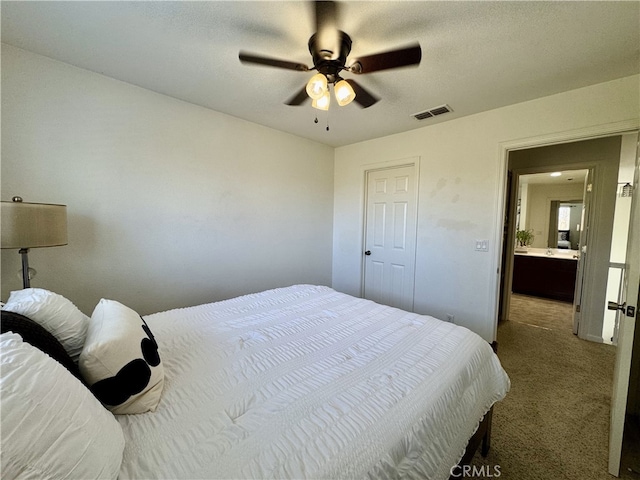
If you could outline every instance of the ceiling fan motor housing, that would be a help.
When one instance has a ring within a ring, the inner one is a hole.
[[[352,41],[348,34],[342,31],[338,31],[340,42],[340,52],[337,58],[333,58],[334,52],[330,50],[320,49],[317,43],[317,33],[311,36],[308,44],[310,52],[313,58],[314,67],[319,72],[325,75],[329,83],[335,83],[339,78],[339,72],[346,69],[346,60],[351,50]]]

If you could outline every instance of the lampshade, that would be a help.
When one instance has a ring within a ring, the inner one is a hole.
[[[66,205],[31,203],[22,202],[17,196],[13,202],[2,201],[0,214],[1,218],[1,236],[0,243],[2,249],[17,249],[59,246],[68,244],[67,233],[67,216]]]
[[[318,99],[314,99],[312,102],[312,107],[313,107],[320,110],[325,110],[325,111],[329,109],[330,101],[330,94],[328,90]]]
[[[349,83],[345,80],[341,80],[335,84],[334,91],[338,105],[343,106],[347,105],[352,102],[356,95],[353,89]]]
[[[306,86],[306,91],[310,98],[314,100],[319,100],[327,91],[328,93],[327,78],[322,73],[318,73],[312,77],[309,81]]]

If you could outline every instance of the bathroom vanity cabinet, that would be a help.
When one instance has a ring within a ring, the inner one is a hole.
[[[569,255],[553,255],[549,256],[544,253],[529,252],[525,254],[516,253],[514,257],[514,267],[512,289],[514,293],[524,294],[569,302],[573,302],[577,268],[577,259]]]

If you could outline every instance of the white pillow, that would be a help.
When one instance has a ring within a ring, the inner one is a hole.
[[[63,346],[71,358],[77,363],[84,344],[89,321],[89,317],[83,313],[70,301],[61,295],[40,288],[29,288],[12,292],[3,310],[14,312],[26,316],[39,324],[52,334]]]
[[[24,342],[19,335],[10,332],[0,335],[0,395],[2,399],[1,422],[2,427],[1,444],[1,469],[3,478],[10,479],[57,478],[116,478],[121,464],[125,441],[121,427],[112,414],[106,410],[84,385],[57,362],[36,348]]]
[[[102,299],[96,307],[91,317],[84,347],[79,359],[80,372],[96,397],[115,414],[142,413],[155,410],[160,400],[164,381],[164,373],[154,337],[145,322],[135,311],[116,301]]]

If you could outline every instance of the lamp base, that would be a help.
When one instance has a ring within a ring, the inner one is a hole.
[[[28,272],[28,279],[32,281],[37,274],[37,270],[31,267],[29,267]],[[22,280],[24,276],[22,268],[20,268],[16,273],[16,277],[20,279],[22,282]],[[31,288],[29,287],[24,287],[24,282],[23,284],[23,288]]]
[[[35,270],[29,268],[28,261],[28,256],[29,248],[20,248],[19,252],[22,258],[22,269],[23,289],[30,288],[30,279],[36,274]]]

